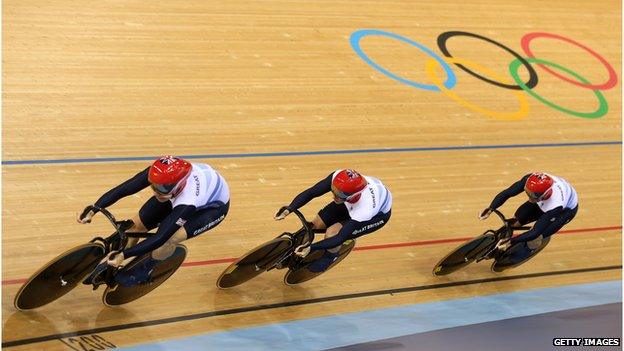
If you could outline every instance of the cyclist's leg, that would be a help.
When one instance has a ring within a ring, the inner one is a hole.
[[[134,225],[127,231],[132,232],[147,232],[157,227],[164,218],[171,213],[172,209],[171,201],[160,202],[153,196],[146,201],[137,214],[132,218]],[[115,280],[123,286],[133,286],[148,281],[150,278],[151,272],[158,261],[153,259],[151,256],[129,269],[118,272],[115,276]],[[136,245],[141,238],[128,238],[128,242],[126,248]],[[128,258],[129,262],[136,258]]]
[[[189,239],[213,228],[223,221],[229,209],[229,203],[217,207],[204,209],[200,210],[171,236],[164,244],[151,252],[149,257],[122,275],[116,276],[116,280],[121,284],[125,286],[131,286],[143,283],[149,280],[152,272],[157,265],[166,260],[174,254],[177,244],[185,240]],[[147,217],[141,216],[141,221],[147,218],[151,220],[147,226],[155,225],[153,219],[157,216]]]
[[[537,204],[532,202],[526,201],[515,211],[513,219],[516,221],[512,223],[512,227],[518,227],[523,226],[529,223],[536,222],[543,213]],[[497,249],[488,257],[493,258],[497,258],[501,256],[506,250],[501,250]],[[513,249],[516,251],[519,249],[519,245],[518,247]],[[509,237],[505,238],[509,240]]]
[[[514,245],[507,250],[506,254],[510,256],[512,262],[516,263],[520,263],[533,256],[544,248],[549,242],[552,235],[559,231],[562,227],[573,219],[577,213],[578,207],[571,209],[566,209],[557,217],[550,224],[537,238],[526,242],[520,242]]]
[[[529,248],[534,250],[539,248],[540,249],[544,247],[552,235],[556,234],[560,230],[575,217],[578,210],[578,206],[573,209],[564,209],[562,213],[556,218],[550,224],[538,238],[547,242],[543,243],[537,241],[533,241],[527,242]]]
[[[374,232],[382,228],[389,221],[391,214],[390,210],[388,213],[380,213],[376,215],[368,221],[360,222],[356,228],[353,228],[353,234],[348,238],[354,240],[358,237]],[[342,244],[336,247],[325,250],[327,251],[321,257],[310,265],[308,269],[313,272],[320,272],[325,270],[336,260],[339,255],[339,252],[342,246]],[[337,223],[327,228],[326,237],[330,237],[335,235],[342,229],[343,225],[342,223]]]
[[[139,213],[132,218],[133,224],[131,228],[126,231],[131,232],[138,232],[145,233],[149,231],[146,227],[142,222]],[[129,248],[135,246],[138,242],[140,238],[136,238],[132,237],[130,239],[129,237],[125,248]]]
[[[132,218],[133,226],[126,230],[129,232],[147,232],[152,229],[157,227],[162,220],[170,213],[172,208],[170,202],[160,202],[154,197],[152,197],[146,201],[139,211],[139,213]],[[100,262],[91,274],[85,281],[90,285],[90,282],[99,280],[99,278],[105,271],[108,265],[106,262]],[[128,238],[125,248],[131,247],[137,244],[140,238]],[[135,258],[129,258],[124,262],[127,263]]]
[[[504,252],[504,257],[507,257],[501,262],[505,262],[505,265],[516,265],[521,263],[527,260],[543,249],[550,241],[550,237],[545,237],[541,235],[536,238],[532,240],[525,242],[519,242],[515,244],[510,247]],[[499,258],[503,256],[502,254]]]
[[[326,229],[324,237],[326,239],[335,236],[339,232],[342,227],[342,224],[350,218],[347,208],[344,204],[338,204],[332,201],[319,211],[317,216],[313,222],[315,229]],[[340,246],[326,250],[329,252],[337,254],[340,250]]]
[[[532,240],[526,242],[527,248],[531,250],[537,250],[542,248],[546,246],[546,245],[550,240],[550,236],[546,237],[545,238],[542,234],[536,238]]]
[[[327,227],[327,226],[318,214],[317,214],[315,218],[312,221],[312,228],[315,229],[326,229]]]
[[[212,229],[221,223],[225,218],[229,210],[229,202],[218,206],[198,210],[195,215],[176,231],[172,237],[160,247],[156,249],[152,252],[152,258],[161,261],[166,259],[174,253],[177,244],[185,240],[190,239]]]
[[[529,223],[535,222],[543,213],[537,204],[527,201],[521,205],[516,211],[514,215],[516,222],[511,225],[517,227],[525,225]]]
[[[343,204],[338,204],[332,201],[319,211],[313,222],[313,229],[325,229],[324,238],[328,238],[336,235],[342,227],[342,223],[346,222],[350,218],[346,206]],[[312,262],[307,268],[314,272],[319,272],[325,270],[338,257],[341,246],[340,244],[339,246],[325,250],[321,256]]]
[[[513,219],[516,221],[512,223],[512,227],[518,227],[523,226],[527,224],[535,222],[543,213],[537,204],[532,202],[526,201],[515,211]],[[495,249],[487,258],[492,258],[499,259],[506,252],[509,254],[515,253],[517,255],[521,254],[517,252],[524,252],[528,250],[525,243],[519,243],[513,246],[512,246],[505,250]],[[508,237],[505,239],[509,239]]]
[[[174,252],[177,244],[187,239],[188,236],[185,227],[180,227],[163,245],[156,249],[151,252],[151,258],[155,261],[156,264],[161,261],[163,261],[170,257]]]
[[[364,235],[366,235],[376,231],[382,228],[389,220],[391,216],[391,210],[387,213],[380,212],[376,215],[367,221],[359,222],[357,227],[353,229],[353,233],[348,239],[354,239]],[[328,228],[325,237],[328,238],[333,236],[337,234],[342,228],[345,221],[340,223],[336,223]],[[339,250],[340,246],[327,250],[331,251],[335,249]]]
[[[224,221],[229,211],[230,202],[229,204],[229,200],[226,204],[218,202],[212,206],[198,210],[195,215],[184,224],[184,228],[188,234],[185,239],[190,239],[200,235],[214,228]]]
[[[153,195],[141,208],[137,214],[132,218],[134,225],[127,231],[132,232],[147,232],[152,229],[157,228],[160,223],[172,210],[172,206],[170,201],[162,202],[158,201]],[[140,238],[128,238],[128,243],[125,248],[129,248],[137,244]]]
[[[338,234],[338,233],[342,228],[342,223],[335,223],[327,229],[324,238],[329,238],[334,236]],[[340,245],[329,249],[327,249],[327,251],[333,254],[338,254],[342,245]]]
[[[375,232],[385,226],[388,222],[391,216],[391,210],[386,213],[380,212],[369,220],[363,222],[359,222],[359,227],[354,229],[354,233],[358,233],[351,236],[352,240],[353,239]]]

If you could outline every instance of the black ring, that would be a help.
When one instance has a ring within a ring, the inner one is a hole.
[[[536,72],[532,66],[526,60],[513,50],[504,45],[486,37],[468,32],[458,31],[449,31],[443,33],[438,36],[437,41],[438,46],[442,53],[447,57],[453,57],[449,52],[446,46],[446,43],[449,38],[456,36],[465,36],[477,38],[493,44],[503,49],[511,54],[519,60],[527,69],[529,73],[529,80],[525,84],[529,89],[535,87],[538,82],[538,77]],[[456,63],[455,65],[464,71],[479,79],[499,87],[514,90],[522,90],[523,88],[518,85],[511,85],[502,83],[477,74],[464,66]]]

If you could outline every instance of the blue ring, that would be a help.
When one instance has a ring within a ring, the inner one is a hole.
[[[366,36],[375,35],[385,36],[396,39],[416,47],[429,55],[437,61],[443,68],[448,78],[444,84],[447,89],[453,88],[456,84],[456,77],[450,66],[439,56],[425,46],[405,37],[389,32],[371,29],[365,29],[353,32],[350,38],[350,44],[359,57],[372,67],[383,74],[390,78],[413,87],[425,90],[440,92],[440,88],[435,85],[429,85],[417,83],[394,74],[391,72],[378,65],[363,52],[360,46],[360,40]]]

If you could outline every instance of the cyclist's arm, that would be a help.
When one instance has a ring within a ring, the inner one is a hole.
[[[333,174],[334,173],[330,173],[327,177],[315,184],[315,185],[296,196],[288,207],[291,211],[302,207],[313,199],[317,197],[321,196],[331,191],[331,185]]]
[[[149,167],[114,188],[110,190],[100,197],[95,203],[95,205],[101,208],[105,208],[112,205],[122,198],[136,193],[144,189],[149,186],[148,175]]]
[[[177,205],[172,211],[161,223],[156,233],[134,246],[123,251],[124,257],[126,258],[135,256],[139,256],[145,253],[150,252],[160,247],[168,241],[180,227],[184,225],[196,211],[196,207],[191,205]]]
[[[538,219],[533,227],[529,230],[522,234],[511,239],[511,245],[520,242],[525,242],[533,240],[542,235],[546,237],[554,233],[547,233],[546,230],[552,222],[560,216],[564,209],[560,206],[545,213]]]
[[[356,229],[361,227],[360,222],[359,222],[352,219],[347,221],[336,235],[329,238],[324,239],[318,242],[311,245],[311,250],[331,249],[340,245],[349,239],[350,236]]]
[[[516,182],[506,189],[501,192],[494,198],[489,207],[491,209],[496,209],[503,205],[508,199],[521,193],[524,191],[524,186],[530,174],[527,174],[520,180]]]

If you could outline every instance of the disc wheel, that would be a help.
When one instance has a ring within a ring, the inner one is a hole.
[[[217,280],[217,286],[223,289],[230,288],[241,284],[259,275],[264,272],[269,268],[275,265],[284,252],[292,248],[292,240],[288,237],[278,237],[251,250],[240,259],[226,268]]]
[[[97,264],[105,255],[105,247],[100,243],[88,243],[73,248],[63,253],[50,261],[31,276],[18,292],[14,300],[14,306],[19,310],[27,310],[37,308],[47,304],[61,297],[70,291],[88,274],[94,269]]]
[[[477,256],[496,242],[496,238],[494,234],[490,233],[486,233],[467,242],[462,244],[442,259],[434,266],[433,273],[434,275],[439,276],[446,275],[456,271],[466,266],[475,260]]]

